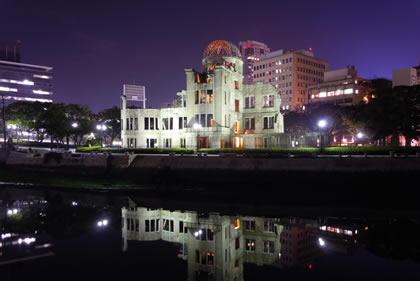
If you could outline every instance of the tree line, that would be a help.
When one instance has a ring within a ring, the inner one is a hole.
[[[370,142],[376,142],[381,145],[386,145],[385,139],[391,136],[391,145],[396,146],[399,144],[399,136],[402,135],[406,138],[406,147],[410,144],[412,139],[418,139],[420,132],[420,85],[414,86],[402,86],[391,88],[386,88],[374,91],[370,96],[368,102],[350,106],[341,106],[325,104],[310,108],[304,113],[291,112],[284,115],[284,120],[285,132],[296,133],[300,133],[315,132],[320,130],[318,127],[317,122],[322,119],[326,120],[328,124],[326,130],[330,136],[334,135],[338,136],[355,135],[361,131]]]
[[[87,136],[93,132],[97,132],[96,125],[104,125],[106,129],[102,131],[104,139],[108,138],[111,144],[120,133],[121,129],[120,120],[120,109],[116,106],[103,110],[95,115],[88,107],[76,104],[49,103],[18,101],[10,104],[5,107],[5,114],[6,124],[16,126],[16,130],[21,132],[25,131],[35,135],[37,141],[41,143],[48,137],[50,138],[52,143],[65,144],[69,145],[71,139],[74,144],[81,145],[87,141]]]

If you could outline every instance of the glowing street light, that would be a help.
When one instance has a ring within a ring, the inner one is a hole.
[[[97,224],[98,227],[104,227],[108,225],[108,220],[106,219],[105,219],[98,221]]]
[[[359,139],[363,138],[364,134],[361,132],[360,131],[357,135],[357,136]]]
[[[318,239],[319,244],[321,247],[325,247],[325,241],[321,238]]]
[[[318,123],[318,125],[320,128],[324,128],[327,124],[328,123],[324,120],[320,120]]]
[[[323,128],[325,128],[327,124],[327,123],[324,119],[318,121],[318,126],[320,129],[320,147],[322,152],[323,148],[323,138],[322,134],[323,132]]]
[[[80,125],[77,124],[79,123],[73,122],[71,126],[74,128],[76,128]]]

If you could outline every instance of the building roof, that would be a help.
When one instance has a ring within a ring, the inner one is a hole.
[[[7,65],[20,67],[33,68],[41,70],[49,71],[53,69],[52,67],[43,66],[37,65],[27,64],[19,63],[15,62],[5,61],[0,60],[0,65]]]
[[[238,47],[234,44],[228,41],[222,40],[218,40],[211,42],[206,48],[203,54],[203,59],[210,57],[217,56],[222,56],[235,57],[241,59],[242,59],[240,51]]]

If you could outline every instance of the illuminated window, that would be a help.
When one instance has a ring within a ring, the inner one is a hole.
[[[235,121],[235,134],[239,134],[240,132],[240,122],[239,121]]]
[[[213,114],[207,114],[207,127],[213,127],[213,122],[214,124],[213,119]]]
[[[353,93],[353,89],[345,89],[344,92],[344,94],[352,94]]]
[[[207,257],[208,263],[209,265],[213,265],[214,261],[214,252],[208,252],[208,256]]]
[[[239,85],[238,81],[235,80],[234,83],[234,89],[239,89]]]
[[[225,146],[225,141],[223,138],[221,141],[221,148],[224,148]]]
[[[206,100],[207,104],[212,104],[213,102],[213,90],[207,90],[207,96]]]
[[[240,227],[240,220],[239,219],[235,219],[234,221],[234,225],[235,229],[239,229]]]
[[[246,239],[245,242],[245,250],[248,251],[255,251],[255,240],[250,239]]]
[[[239,112],[239,100],[235,100],[235,112]]]

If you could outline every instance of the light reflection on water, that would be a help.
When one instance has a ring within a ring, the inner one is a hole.
[[[107,195],[95,195],[79,193],[37,192],[20,189],[7,189],[0,192],[0,272],[5,280],[24,279],[40,271],[49,272],[43,280],[49,280],[66,269],[59,264],[71,264],[75,270],[67,274],[63,279],[84,276],[93,280],[112,280],[113,276],[136,276],[136,268],[143,267],[142,276],[151,276],[158,272],[169,277],[176,275],[175,280],[252,280],[256,278],[275,279],[280,276],[305,280],[321,280],[333,272],[331,265],[345,273],[341,279],[345,280],[373,274],[387,280],[403,273],[407,281],[419,277],[420,271],[419,261],[420,245],[417,238],[420,233],[418,220],[393,218],[363,218],[359,217],[343,218],[323,216],[253,216],[251,212],[244,215],[232,213],[232,206],[226,203],[226,210],[221,203],[220,210],[202,211],[190,206],[185,202],[183,211],[173,203],[171,208],[159,206],[159,200],[143,200],[136,197],[114,197]],[[382,272],[378,273],[376,267],[383,262]],[[355,269],[348,265],[356,265]]]

